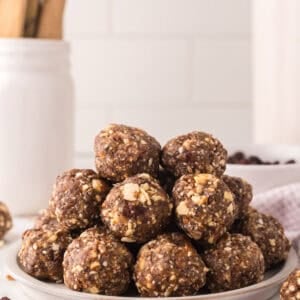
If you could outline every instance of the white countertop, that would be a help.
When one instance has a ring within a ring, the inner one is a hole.
[[[20,218],[14,218],[14,228],[10,231],[6,237],[6,241],[5,245],[0,248],[0,299],[5,296],[13,300],[41,300],[40,297],[34,298],[26,296],[26,295],[22,289],[22,286],[16,281],[10,281],[5,277],[10,273],[5,270],[5,260],[6,252],[9,251],[9,246],[14,242],[20,238],[23,231],[31,226],[32,222],[32,219]],[[269,300],[279,300],[279,296],[276,296]],[[43,300],[47,300],[45,297]]]

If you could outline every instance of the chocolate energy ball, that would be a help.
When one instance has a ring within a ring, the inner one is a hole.
[[[193,174],[185,175],[178,179],[173,189],[173,197],[175,201],[176,209],[176,215],[179,226],[193,239],[205,244],[213,244],[231,227],[236,215],[236,206],[233,194],[222,180],[210,174]]]
[[[160,186],[157,180],[153,178],[149,175],[144,173],[136,175],[127,179],[123,182],[116,185],[110,191],[102,205],[101,216],[103,222],[111,231],[114,235],[124,242],[136,242],[140,243],[148,241],[159,233],[168,225],[173,207],[173,203],[167,194]]]
[[[224,173],[226,167],[227,153],[220,141],[213,137],[212,135],[202,132],[195,131],[172,139],[163,147],[162,154],[162,164],[164,168],[172,173],[177,177],[187,174],[196,173],[207,173],[215,175],[219,177]]]
[[[263,255],[257,244],[253,242],[250,238],[239,234],[235,234],[231,235],[227,234],[212,248],[206,251],[203,256],[204,261],[210,270],[207,279],[208,285],[207,283],[208,289],[212,292],[218,292],[237,289],[257,283],[263,280],[265,268]]]
[[[0,240],[2,240],[3,239],[5,234],[12,228],[12,220],[11,215],[9,211],[7,206],[2,202],[0,202]]]
[[[159,162],[161,146],[155,139],[144,131],[140,129],[123,125],[111,124],[97,135],[95,139],[94,149],[96,158],[95,157],[96,168],[100,175],[102,177],[114,182],[120,182],[131,176],[141,173],[148,173],[157,178],[159,167]]]
[[[222,178],[225,183],[229,188],[234,195],[235,197],[235,201],[237,208],[237,217],[241,217],[242,213],[247,209],[251,201],[253,196],[252,187],[247,181],[241,178],[226,175],[222,176]]]
[[[100,179],[96,173],[92,170],[86,169],[74,169],[64,172],[63,174],[57,177],[54,187],[51,201],[50,202],[50,207],[53,207],[57,220],[60,224],[62,226],[68,229],[77,229],[86,228],[93,225],[98,221],[100,216],[99,212],[99,208],[109,190],[109,186],[104,180]]]
[[[185,236],[179,233],[170,233],[161,235],[144,245],[139,252],[134,272],[134,280],[138,290],[141,295],[147,297],[187,296],[196,294],[205,284],[206,280],[206,274],[208,270],[197,252]]]
[[[25,231],[22,238],[22,245],[18,255],[19,262],[22,268],[25,272],[38,279],[56,282],[62,282],[63,276],[63,272],[62,263],[65,250],[72,240],[71,235],[59,227],[53,227],[51,228],[33,229]]]
[[[266,269],[269,269],[273,266],[281,262],[286,260],[290,249],[290,243],[285,235],[284,230],[282,226],[274,217],[263,214],[252,208],[249,208],[240,221],[239,228],[241,233],[245,235],[250,236],[253,241],[256,242],[261,249],[265,259]]]
[[[283,300],[299,300],[300,298],[300,269],[298,269],[296,270],[290,274],[286,281],[283,284],[280,291],[280,299]]]
[[[74,290],[96,294],[115,295],[120,295],[127,291],[131,278],[131,271],[133,267],[133,257],[126,247],[115,239],[111,234],[107,233],[104,229],[90,228],[84,232],[70,244],[64,256],[63,266],[64,268],[64,281],[66,286]]]

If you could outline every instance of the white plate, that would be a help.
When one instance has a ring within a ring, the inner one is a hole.
[[[40,281],[26,274],[19,266],[16,259],[18,250],[20,246],[20,242],[17,243],[12,245],[6,260],[6,266],[9,272],[17,281],[21,283],[25,293],[33,299],[51,299],[82,300],[86,299],[95,300],[126,300],[130,299],[141,300],[155,300],[158,298],[145,298],[134,296],[123,296],[118,297],[112,296],[96,295],[73,291],[61,284],[48,283]],[[241,289],[215,294],[200,295],[184,297],[169,297],[170,300],[242,300],[251,300],[255,299],[264,300],[268,299],[278,292],[279,286],[295,268],[297,265],[297,256],[294,250],[291,248],[287,261],[283,264],[275,269],[267,273],[264,280],[257,284]]]

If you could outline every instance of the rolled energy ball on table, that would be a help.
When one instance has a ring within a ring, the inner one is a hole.
[[[273,266],[281,262],[286,260],[290,249],[290,243],[285,234],[282,225],[273,217],[259,212],[253,208],[249,208],[240,221],[239,228],[240,232],[245,235],[250,236],[252,240],[258,244],[262,251],[265,259],[266,269],[269,269]]]
[[[197,252],[186,237],[182,234],[178,233],[172,233],[170,234],[164,234],[149,242],[142,247],[138,255],[137,261],[134,270],[134,280],[138,290],[141,295],[147,297],[187,296],[196,294],[205,284],[206,280],[206,274],[208,270]]]
[[[280,292],[280,299],[283,300],[299,300],[300,298],[300,269],[296,269],[295,271],[291,273],[284,283],[282,285]]]
[[[0,202],[0,240],[2,240],[3,239],[5,234],[12,228],[12,218],[7,206],[2,202]]]
[[[100,175],[102,177],[114,182],[120,182],[131,176],[141,173],[148,173],[157,178],[159,167],[159,162],[161,146],[155,139],[144,131],[140,129],[123,125],[112,124],[102,131],[96,136],[94,147],[96,168]]]
[[[253,196],[252,187],[248,182],[243,179],[238,177],[234,177],[226,175],[222,175],[222,179],[229,188],[234,195],[235,197],[235,201],[237,208],[237,217],[240,217],[242,214],[248,207],[251,201]]]
[[[205,252],[203,256],[203,259],[210,271],[207,273],[207,282],[208,289],[212,292],[218,292],[237,289],[257,283],[263,280],[265,268],[263,255],[257,244],[253,242],[250,238],[239,234],[226,234],[215,246]]]
[[[162,164],[165,169],[169,171],[177,177],[187,174],[196,173],[207,173],[215,175],[219,177],[224,173],[226,167],[227,153],[220,141],[215,138],[211,135],[203,132],[195,131],[172,139],[163,147],[162,154]]]
[[[25,231],[22,238],[22,245],[18,255],[19,262],[22,268],[25,272],[38,279],[56,282],[62,282],[63,276],[63,270],[62,266],[63,256],[67,246],[71,243],[72,239],[69,233],[58,227],[53,227],[51,228],[33,229]]]
[[[73,229],[77,229],[86,228],[93,225],[98,221],[100,216],[99,212],[99,208],[109,190],[109,186],[104,180],[99,178],[97,174],[92,170],[86,169],[74,169],[64,172],[63,174],[57,177],[54,187],[50,206],[54,208],[55,215],[60,225],[70,230]]]
[[[236,207],[233,194],[222,180],[210,174],[192,174],[190,175],[185,175],[178,179],[173,189],[173,196],[175,203],[175,209],[178,225],[193,239],[205,244],[214,244],[231,227],[236,215]]]
[[[139,174],[129,178],[113,187],[103,203],[101,211],[101,218],[103,222],[110,230],[114,235],[124,242],[135,242],[142,243],[148,241],[162,231],[168,224],[172,213],[173,205],[172,201],[164,190],[160,186],[157,180],[147,174]]]
[[[63,262],[64,272],[64,282],[66,286],[74,290],[96,294],[115,295],[120,295],[126,292],[130,282],[131,276],[131,271],[133,267],[133,257],[126,247],[103,229],[91,228],[82,233],[79,237],[72,242],[65,253]]]

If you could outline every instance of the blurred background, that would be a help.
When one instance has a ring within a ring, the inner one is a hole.
[[[300,52],[300,24],[293,23],[293,17],[300,21],[300,1],[205,0],[91,0],[87,1],[73,0],[67,2],[65,20],[65,39],[71,42],[72,50],[71,58],[76,90],[76,131],[75,148],[77,165],[82,166],[92,157],[93,139],[98,130],[109,122],[125,123],[142,127],[158,138],[162,143],[175,135],[197,129],[211,132],[227,144],[249,143],[255,140],[254,92],[255,80],[271,87],[256,91],[261,102],[261,115],[257,116],[257,123],[261,124],[261,132],[267,126],[270,109],[277,101],[281,103],[281,109],[287,99],[283,94],[287,88],[280,88],[278,80],[287,64],[286,55],[291,59],[290,66],[300,66],[300,55],[292,57],[283,46],[288,44],[286,38]],[[276,122],[269,116],[271,129],[258,138],[259,142],[272,142],[268,137],[278,126],[282,127],[285,122],[275,113]],[[294,135],[288,141],[284,138],[273,136],[273,142],[295,142],[300,140]],[[254,66],[257,61],[261,61],[256,72],[263,75],[253,78],[255,74]],[[259,51],[257,58],[253,58],[255,51]],[[254,38],[259,42],[253,46]]]

